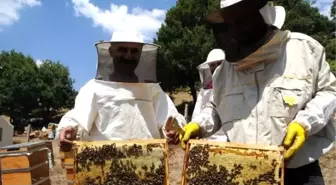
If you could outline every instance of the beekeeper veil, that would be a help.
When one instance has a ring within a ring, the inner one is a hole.
[[[159,46],[154,44],[146,43],[142,39],[140,34],[133,30],[125,31],[127,30],[119,30],[114,32],[110,41],[101,41],[95,44],[97,50],[98,58],[97,68],[96,79],[100,80],[117,82],[136,83],[153,83],[157,82],[156,73],[156,62]]]
[[[286,13],[284,8],[280,6],[274,6],[266,0],[220,0],[220,7],[221,9],[210,13],[206,18],[208,22],[210,22],[218,46],[226,52],[226,60],[230,62],[236,62],[245,58],[258,49],[270,39],[274,33],[284,25]]]
[[[209,84],[213,83],[212,82],[212,76],[214,72],[214,71],[225,59],[225,53],[220,49],[214,49],[210,51],[205,62],[201,64],[197,67],[199,72],[201,84],[203,89],[209,89]]]

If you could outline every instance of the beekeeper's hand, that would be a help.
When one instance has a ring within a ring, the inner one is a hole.
[[[72,147],[73,142],[76,138],[76,134],[77,132],[76,128],[72,127],[73,126],[69,126],[64,128],[60,131],[59,142],[59,146],[61,149],[61,150],[65,152],[70,151],[70,150]]]
[[[172,144],[177,145],[179,142],[179,136],[177,132],[173,131],[169,131],[165,133],[167,137],[168,141],[168,144]]]
[[[179,136],[180,144],[183,149],[186,149],[186,144],[190,138],[194,136],[198,136],[200,131],[200,127],[197,123],[193,122],[190,122],[190,123],[186,125],[183,129],[185,131],[184,135],[180,134]]]
[[[287,160],[294,156],[299,150],[303,145],[306,139],[305,130],[299,123],[293,122],[291,123],[290,123],[287,129],[287,133],[285,138],[284,141],[284,146],[286,149],[285,156],[284,154],[285,160]]]

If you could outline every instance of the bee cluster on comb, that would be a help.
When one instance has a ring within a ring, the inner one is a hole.
[[[74,172],[73,183],[76,185],[110,185],[115,184],[126,185],[130,184],[137,185],[145,185],[149,184],[154,185],[164,185],[168,184],[168,167],[167,152],[168,148],[166,140],[140,140],[134,141],[130,140],[128,141],[106,141],[84,142],[76,142],[73,152],[74,164]]]
[[[237,185],[283,185],[283,150],[281,147],[271,146],[244,145],[238,144],[197,140],[190,140],[187,148],[183,172],[182,185],[210,185],[214,184]]]

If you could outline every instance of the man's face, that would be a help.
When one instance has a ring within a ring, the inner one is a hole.
[[[219,62],[214,62],[209,64],[210,69],[212,74],[213,74],[216,69],[220,64],[221,66],[222,61],[217,61]]]
[[[110,54],[113,59],[114,69],[118,72],[127,75],[131,75],[135,72],[134,71],[138,65],[140,58],[142,50],[142,44],[138,43],[113,43],[109,49]]]
[[[222,13],[225,22],[217,24],[212,25],[213,31],[215,35],[218,46],[225,51],[226,55],[226,59],[230,62],[236,62],[248,56],[254,48],[256,44],[264,34],[263,30],[266,25],[259,11],[249,7],[243,4],[237,3],[237,5],[234,5],[227,8]]]

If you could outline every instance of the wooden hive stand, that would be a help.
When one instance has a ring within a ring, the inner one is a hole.
[[[168,145],[166,139],[151,139],[147,140],[134,140],[112,141],[76,141],[70,152],[66,152],[60,151],[62,164],[63,168],[66,169],[68,184],[80,185],[91,184],[104,184],[108,182],[112,184],[135,184],[139,185],[144,184],[150,184],[169,185],[168,160]]]
[[[238,144],[217,141],[199,140],[189,140],[187,146],[182,175],[182,185],[193,185],[195,184],[210,185],[216,184],[221,185],[244,185],[248,184],[271,185],[284,185],[284,160],[283,155],[284,151],[283,147],[273,146]]]
[[[0,148],[0,170],[2,185],[50,185],[49,170],[48,148],[46,146],[45,142],[34,142],[19,144],[11,145],[4,147]]]

